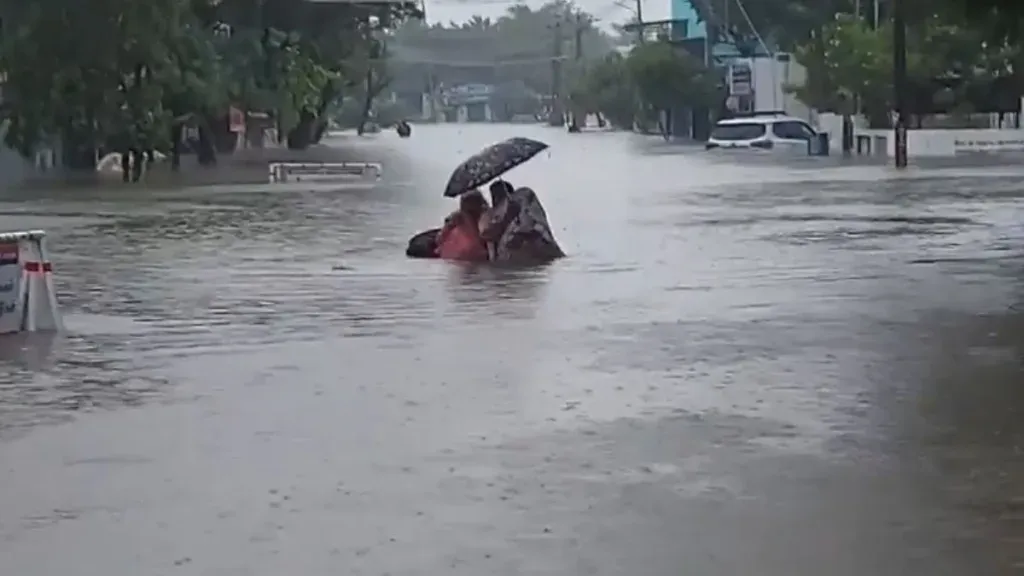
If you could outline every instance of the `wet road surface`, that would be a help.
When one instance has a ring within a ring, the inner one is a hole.
[[[0,340],[0,567],[17,575],[434,575],[992,575],[1024,572],[1024,410],[1022,282],[1024,275],[1024,169],[962,168],[894,173],[885,168],[763,156],[716,156],[619,134],[569,134],[540,127],[418,127],[409,141],[387,134],[365,142],[337,141],[385,164],[384,183],[373,190],[301,184],[182,190],[119,189],[10,195],[0,206],[4,228],[48,228],[69,335],[58,339],[16,337]],[[553,150],[510,176],[539,191],[570,259],[537,271],[499,271],[404,259],[407,236],[438,222],[452,205],[439,194],[453,163],[482,144],[523,132],[548,140]]]

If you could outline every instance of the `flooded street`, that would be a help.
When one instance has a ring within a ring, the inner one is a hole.
[[[1024,573],[1024,168],[952,168],[895,172],[883,167],[842,165],[838,160],[715,155],[622,133],[569,134],[539,126],[418,126],[408,141],[387,132],[372,140],[336,139],[385,167],[376,189],[303,184],[162,190],[133,188],[9,194],[0,204],[3,229],[46,228],[69,334],[56,339],[19,337],[0,340],[0,563],[11,576],[59,576],[75,574],[203,576],[410,575],[786,576],[993,575]],[[549,141],[552,150],[510,174],[511,181],[535,187],[570,258],[538,271],[471,269],[441,262],[407,260],[402,252],[411,233],[437,225],[454,204],[440,193],[454,164],[481,146],[515,134]]]

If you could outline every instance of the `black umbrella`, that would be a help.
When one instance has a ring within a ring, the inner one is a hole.
[[[508,171],[526,162],[548,147],[544,142],[522,137],[514,137],[490,146],[469,158],[456,168],[450,178],[444,193],[445,197],[456,197],[498,178]]]

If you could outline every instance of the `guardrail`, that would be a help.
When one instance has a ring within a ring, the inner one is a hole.
[[[282,183],[292,181],[319,180],[357,177],[363,180],[379,180],[382,170],[382,165],[378,163],[364,162],[318,163],[283,162],[268,164],[268,182],[273,183]]]

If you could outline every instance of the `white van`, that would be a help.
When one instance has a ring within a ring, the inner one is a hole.
[[[804,120],[779,113],[762,113],[749,116],[724,119],[717,122],[706,144],[706,149],[739,148],[771,149],[784,148],[806,150],[809,141],[817,136],[815,130]]]

